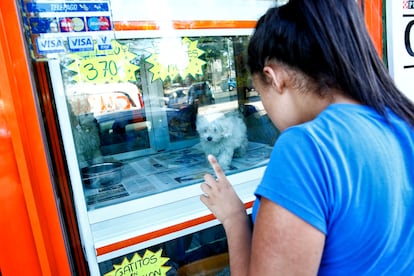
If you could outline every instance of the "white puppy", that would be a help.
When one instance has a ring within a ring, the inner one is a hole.
[[[226,114],[220,113],[215,113],[197,116],[196,127],[200,137],[200,142],[203,152],[207,155],[211,154],[216,157],[220,165],[224,168],[228,168],[231,163],[233,157],[240,157],[244,155],[248,144],[247,135],[247,128],[241,116],[236,112],[231,112]]]

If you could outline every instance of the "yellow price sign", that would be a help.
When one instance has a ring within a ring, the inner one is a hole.
[[[195,77],[203,74],[202,66],[207,62],[199,58],[205,52],[198,48],[198,40],[191,40],[185,36],[180,42],[181,45],[174,45],[174,43],[169,47],[162,47],[162,44],[157,50],[158,51],[153,53],[145,60],[153,66],[148,70],[153,73],[153,81],[159,79],[163,81],[168,77],[171,79],[180,76],[184,78],[188,75]],[[166,60],[165,55],[170,58]]]
[[[97,50],[92,54],[84,56],[80,54],[73,54],[68,57],[74,60],[71,64],[67,66],[68,69],[76,73],[76,74],[73,78],[76,83],[91,83],[96,84],[120,82],[136,81],[135,73],[139,68],[139,66],[132,64],[131,61],[136,58],[136,55],[128,50],[128,46],[121,44],[114,39],[112,42],[113,51],[106,51],[103,53],[98,52]]]
[[[161,249],[155,253],[149,250],[145,252],[144,256],[140,257],[136,252],[130,261],[125,257],[120,265],[114,265],[114,270],[104,275],[105,276],[161,276],[165,275],[169,271],[171,267],[163,265],[170,259],[162,256],[161,257],[162,251]]]

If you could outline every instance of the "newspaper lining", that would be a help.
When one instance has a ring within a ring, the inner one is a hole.
[[[122,166],[122,179],[121,183],[105,186],[93,189],[85,189],[85,198],[90,210],[150,195],[202,182],[203,176],[207,173],[214,173],[207,161],[205,155],[199,148],[199,144],[193,147],[167,152],[160,153],[130,161]],[[266,165],[272,151],[272,147],[264,144],[249,142],[246,154],[242,157],[234,158],[230,167],[224,172],[228,175],[233,174],[261,166]]]

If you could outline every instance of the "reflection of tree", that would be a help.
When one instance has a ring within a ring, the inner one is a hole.
[[[202,79],[211,81],[214,88],[218,88],[217,82],[221,82],[228,77],[229,60],[233,58],[229,52],[228,41],[231,38],[227,37],[200,37],[199,40],[199,48],[206,52],[200,57],[208,63],[203,68],[203,74],[205,77]],[[220,70],[215,76],[213,73],[213,64],[217,63],[218,61],[221,66]],[[226,69],[225,73],[222,69]]]
[[[235,39],[233,45],[234,49],[235,63],[237,79],[236,78],[237,84],[239,102],[243,103],[247,98],[246,92],[252,90],[252,83],[250,74],[247,68],[247,48],[249,40],[249,37],[245,36],[240,36]]]
[[[183,86],[187,86],[194,82],[209,81],[213,87],[217,90],[217,88],[223,89],[227,89],[227,81],[229,77],[235,77],[236,74],[238,79],[240,74],[240,80],[244,87],[248,80],[246,79],[246,68],[241,68],[235,69],[235,66],[245,65],[243,53],[245,51],[248,40],[248,37],[239,37],[235,36],[227,37],[189,37],[190,41],[198,41],[197,48],[205,52],[198,58],[206,62],[201,68],[202,74],[194,76],[189,74],[186,76],[178,76],[173,79],[167,78],[163,81],[164,88],[170,87],[173,84],[179,83]],[[234,45],[234,43],[241,44],[241,48]],[[236,54],[235,49],[242,51]]]
[[[210,61],[224,58],[222,54],[225,49],[227,48],[223,37],[201,37],[199,40],[199,48],[205,51],[204,56],[203,54],[205,60],[209,62]]]

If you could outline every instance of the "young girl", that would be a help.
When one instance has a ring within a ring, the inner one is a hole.
[[[201,188],[203,192],[201,200],[222,223],[227,234],[232,275],[414,275],[414,169],[414,105],[396,87],[376,53],[355,0],[291,0],[286,5],[271,9],[259,20],[248,49],[249,65],[255,87],[271,120],[282,132],[276,143],[262,180],[255,193],[257,198],[253,208],[253,232],[243,205],[214,157],[208,156],[216,176],[207,174]]]

